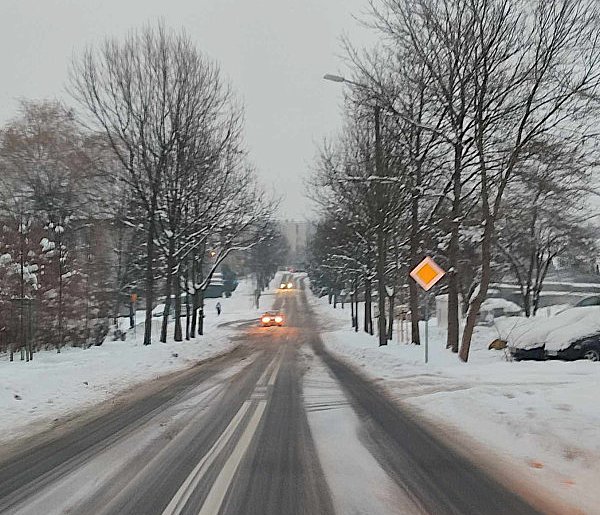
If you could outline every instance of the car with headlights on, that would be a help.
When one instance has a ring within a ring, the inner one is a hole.
[[[284,325],[284,318],[283,314],[279,311],[266,311],[260,318],[260,325],[263,327],[267,327],[276,326],[280,327]]]

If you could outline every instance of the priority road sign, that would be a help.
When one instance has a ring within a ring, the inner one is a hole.
[[[445,274],[445,272],[442,268],[438,266],[432,258],[426,257],[410,272],[410,276],[426,291],[430,290]]]
[[[430,290],[445,274],[444,270],[436,264],[432,258],[426,257],[410,272],[410,276],[426,291]],[[429,308],[430,300],[429,295],[426,295],[425,310],[425,363],[428,363],[429,350],[428,349],[428,340]]]

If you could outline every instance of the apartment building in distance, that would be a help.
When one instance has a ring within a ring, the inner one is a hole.
[[[279,222],[281,231],[287,242],[289,247],[289,264],[298,268],[305,268],[308,259],[307,252],[308,243],[314,231],[314,223],[307,221],[301,221],[285,220]]]

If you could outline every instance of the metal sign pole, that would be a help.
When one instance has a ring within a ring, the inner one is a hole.
[[[445,273],[433,260],[433,259],[427,256],[411,271],[409,275],[427,292],[440,280]],[[425,363],[428,363],[428,332],[430,296],[426,292],[425,297],[426,302],[425,307]]]
[[[425,362],[427,365],[428,361],[428,335],[429,313],[429,295],[427,292],[425,295],[426,304],[425,307],[425,319],[426,317],[425,324]]]

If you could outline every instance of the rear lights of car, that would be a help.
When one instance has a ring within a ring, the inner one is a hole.
[[[275,316],[274,321],[279,324],[283,322],[283,317],[279,316]]]

